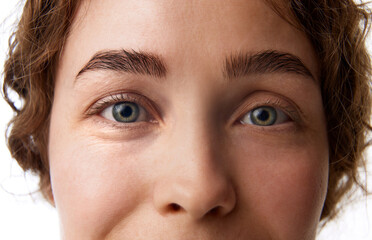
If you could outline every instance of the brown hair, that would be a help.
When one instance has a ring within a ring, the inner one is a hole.
[[[326,222],[334,217],[338,210],[337,205],[342,197],[355,185],[360,187],[366,191],[358,176],[357,168],[366,164],[362,154],[367,145],[367,133],[372,130],[369,124],[371,113],[371,62],[365,46],[365,40],[371,16],[370,11],[363,5],[357,5],[351,0],[317,0],[310,1],[290,0],[284,1],[284,8],[273,1],[268,0],[279,14],[284,15],[282,9],[289,10],[295,25],[305,32],[315,48],[321,68],[321,89],[327,121],[330,154],[329,165],[330,169],[329,176],[328,191],[321,218]],[[15,116],[10,122],[7,137],[8,146],[13,157],[25,171],[31,170],[40,176],[40,190],[49,201],[53,204],[53,197],[51,192],[47,149],[49,120],[53,97],[55,72],[64,42],[68,36],[71,23],[81,1],[75,0],[28,0],[25,4],[22,15],[17,28],[10,39],[8,58],[5,62],[3,92],[5,99],[15,112]],[[11,91],[16,92],[22,100],[22,107],[16,108],[14,100],[8,96]]]
[[[366,4],[357,5],[351,0],[309,0],[305,1],[295,0],[277,1],[267,0],[276,12],[296,27],[306,33],[317,53],[320,66],[320,74],[322,98],[326,117],[330,152],[329,161],[329,171],[328,190],[321,217],[324,221],[324,225],[336,216],[340,209],[336,204],[355,186],[360,188],[367,195],[367,189],[360,179],[358,169],[363,167],[366,171],[366,160],[363,153],[370,143],[367,138],[372,129],[370,122],[372,102],[371,91],[371,60],[366,47],[366,38],[370,25],[371,13]],[[289,14],[287,9],[291,10]]]
[[[47,153],[49,118],[53,99],[54,85],[54,74],[62,48],[67,37],[71,23],[80,1],[72,0],[27,0],[24,6],[22,16],[15,31],[9,39],[9,54],[4,66],[4,78],[3,91],[4,97],[15,113],[14,118],[9,122],[8,129],[7,142],[12,156],[25,171],[31,170],[40,177],[39,187],[44,196],[49,202],[53,203],[53,199],[50,182],[49,166]],[[18,94],[22,102],[22,107],[16,108],[15,100],[10,98],[10,89]]]

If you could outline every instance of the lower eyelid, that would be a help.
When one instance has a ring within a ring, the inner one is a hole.
[[[105,119],[99,116],[94,116],[92,119],[99,128],[100,129],[107,133],[111,133],[110,137],[114,136],[116,134],[120,134],[118,135],[123,136],[127,133],[134,131],[133,133],[143,132],[143,133],[148,131],[154,127],[155,126],[156,126],[152,121],[148,122],[136,122],[129,124],[125,124],[118,122]],[[123,134],[121,134],[121,131],[123,131]]]

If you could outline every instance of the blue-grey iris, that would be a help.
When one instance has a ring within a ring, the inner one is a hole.
[[[115,104],[112,109],[112,113],[115,120],[119,122],[133,122],[137,120],[139,116],[139,108],[137,104],[136,103],[128,102],[121,102]]]

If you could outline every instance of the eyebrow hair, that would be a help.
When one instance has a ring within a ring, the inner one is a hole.
[[[294,55],[289,53],[272,50],[264,51],[252,54],[246,53],[239,53],[233,54],[226,58],[224,63],[223,76],[228,79],[239,78],[248,75],[257,73],[259,74],[280,72],[281,73],[293,73],[298,74],[315,79],[310,71],[300,59],[300,58]]]
[[[246,53],[240,52],[232,54],[225,59],[222,72],[224,77],[229,80],[253,74],[278,73],[293,73],[298,74],[315,79],[314,77],[299,57],[289,53],[272,50],[267,50],[255,53]],[[107,70],[152,76],[152,77],[159,78],[165,77],[167,73],[167,68],[160,56],[147,52],[131,50],[130,52],[123,49],[121,50],[104,50],[96,53],[82,69],[78,73],[75,80],[77,80],[84,72],[99,70]]]
[[[165,65],[160,57],[154,54],[138,51],[133,50],[130,52],[123,49],[121,50],[107,50],[101,51],[95,54],[89,61],[79,72],[76,77],[76,79],[81,75],[87,71],[100,70],[109,70],[121,72],[126,72],[136,74],[147,75],[159,78],[165,77],[167,71]]]

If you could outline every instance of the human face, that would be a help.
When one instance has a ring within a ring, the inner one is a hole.
[[[318,76],[319,72],[314,50],[305,35],[286,22],[261,0],[189,1],[173,0],[93,0],[82,4],[75,18],[58,66],[50,127],[49,150],[51,180],[55,204],[60,216],[62,239],[72,240],[165,239],[204,239],[285,240],[314,239],[326,194],[328,171],[328,144]]]

